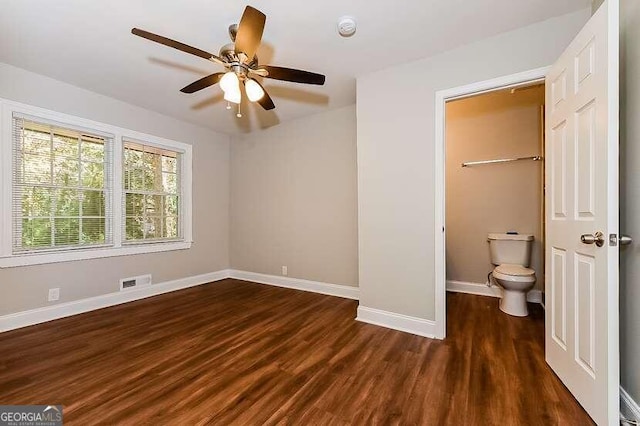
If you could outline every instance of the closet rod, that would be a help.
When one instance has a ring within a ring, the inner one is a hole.
[[[462,167],[467,167],[477,165],[500,163],[527,160],[537,161],[541,161],[544,159],[540,156],[527,156],[529,157],[510,158],[504,159],[488,160],[468,162],[462,163]]]

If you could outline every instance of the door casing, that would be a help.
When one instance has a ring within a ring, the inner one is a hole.
[[[445,211],[445,141],[446,102],[486,93],[539,82],[543,83],[550,67],[544,67],[466,85],[456,87],[436,92],[435,101],[435,221],[435,297],[435,337],[441,339],[446,338],[446,234]]]

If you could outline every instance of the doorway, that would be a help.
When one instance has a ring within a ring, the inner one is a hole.
[[[445,143],[446,147],[445,177],[446,266],[446,291],[497,297],[501,297],[500,310],[515,316],[527,316],[527,302],[542,303],[544,286],[544,197],[543,192],[544,170],[544,113],[545,83],[535,82],[448,101],[446,107]],[[509,269],[510,274],[497,281],[493,274],[494,269],[498,272]]]
[[[436,241],[435,253],[436,257],[435,282],[436,306],[435,306],[438,337],[446,338],[446,283],[447,279],[446,260],[446,185],[445,170],[446,158],[445,154],[446,140],[446,103],[449,102],[502,90],[508,90],[521,88],[544,83],[549,67],[544,67],[525,72],[502,77],[438,92],[436,96],[436,136],[435,143],[436,159],[435,179],[436,183],[435,224],[436,235],[441,236]]]

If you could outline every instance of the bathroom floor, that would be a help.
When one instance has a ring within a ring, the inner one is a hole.
[[[540,304],[528,304],[529,316],[524,318],[509,316],[498,309],[499,298],[447,292],[447,341],[451,346],[451,358],[456,360],[452,372],[458,374],[456,382],[459,389],[464,390],[451,396],[451,410],[465,410],[467,419],[474,420],[465,424],[504,424],[514,425],[543,424],[582,425],[594,424],[590,418],[548,366],[544,358],[544,311]]]
[[[116,424],[120,425],[163,424],[330,424],[483,425],[593,425],[589,417],[544,362],[544,337],[543,310],[531,304],[531,317],[513,318],[499,311],[497,298],[448,293],[448,337],[443,342],[355,321],[357,301],[233,280],[217,282],[0,334],[0,400],[4,404],[63,404],[65,425]]]

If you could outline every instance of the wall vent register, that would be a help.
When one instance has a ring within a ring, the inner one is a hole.
[[[128,290],[130,289],[147,286],[151,285],[152,279],[151,274],[142,275],[134,277],[124,278],[120,280],[120,291]]]

